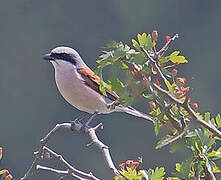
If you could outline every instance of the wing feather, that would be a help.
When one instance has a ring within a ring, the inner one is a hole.
[[[92,70],[86,67],[87,68],[81,68],[77,69],[78,72],[84,80],[87,85],[94,90],[100,94],[104,95],[102,93],[99,89],[100,77],[95,74]],[[119,98],[119,97],[114,91],[107,89],[107,86],[106,88],[104,83],[105,92],[106,90],[107,97],[114,101],[118,100]]]

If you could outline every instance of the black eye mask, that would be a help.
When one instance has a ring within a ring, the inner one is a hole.
[[[76,64],[76,62],[73,58],[73,57],[66,53],[51,53],[51,56],[56,59],[63,60],[69,62],[74,65]]]

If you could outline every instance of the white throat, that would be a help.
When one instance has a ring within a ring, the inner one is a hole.
[[[76,70],[77,68],[76,66],[66,61],[61,60],[58,60],[54,61],[50,61],[52,64],[55,70],[55,71],[60,72],[66,72]]]

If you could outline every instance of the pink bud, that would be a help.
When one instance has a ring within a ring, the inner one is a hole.
[[[167,35],[166,38],[167,42],[170,42],[171,41],[171,37]]]
[[[127,160],[126,163],[127,167],[130,167],[132,165],[133,161],[134,160]]]
[[[178,71],[177,69],[173,69],[172,72],[172,76],[175,77],[177,75]]]
[[[196,112],[198,109],[198,104],[196,103],[192,103],[192,107]]]
[[[157,30],[153,30],[152,35],[153,41],[156,42],[157,42],[158,38],[158,31]]]
[[[121,170],[123,170],[126,164],[125,163],[121,163],[119,166]]]
[[[6,176],[5,179],[6,180],[11,180],[13,178],[11,174],[10,174]]]
[[[156,109],[156,105],[154,101],[150,101],[149,104],[151,109]]]
[[[177,87],[178,85],[179,87],[184,85],[186,82],[186,78],[183,78],[180,77],[176,78]]]

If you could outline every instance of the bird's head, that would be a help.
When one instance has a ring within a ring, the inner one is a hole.
[[[44,59],[51,62],[54,66],[55,68],[59,67],[60,68],[67,67],[81,68],[86,67],[86,65],[80,56],[77,51],[69,47],[57,47],[52,50],[51,51],[49,54],[45,54],[43,57],[43,59]]]

